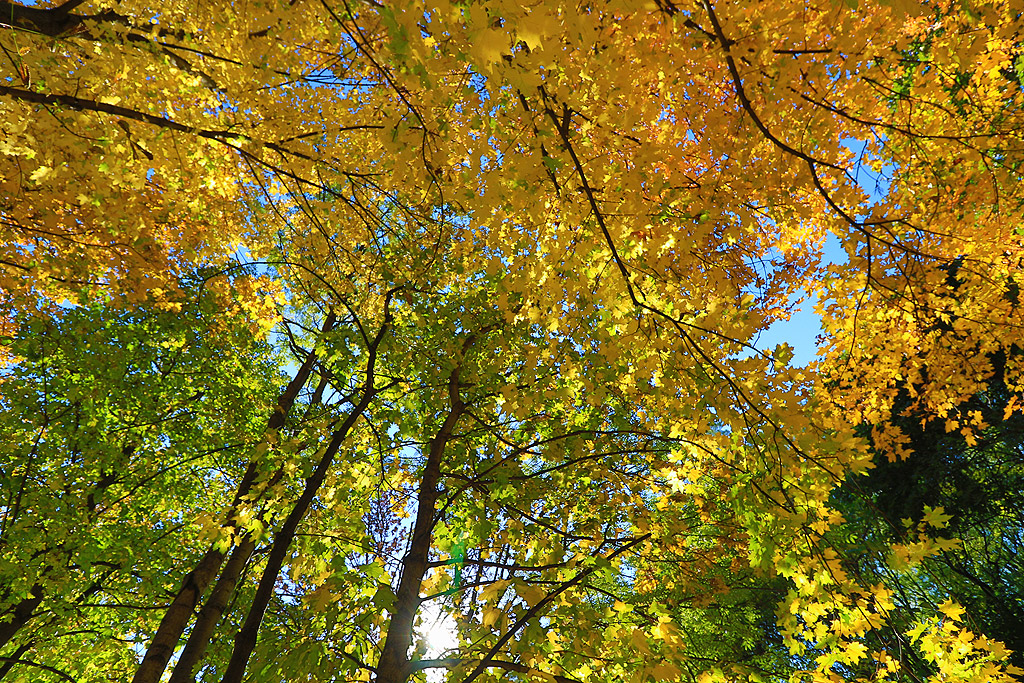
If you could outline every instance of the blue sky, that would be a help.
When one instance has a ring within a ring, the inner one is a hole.
[[[814,360],[818,346],[817,337],[821,332],[821,319],[814,311],[818,297],[810,297],[803,300],[788,321],[781,321],[774,324],[758,337],[754,344],[758,349],[769,351],[779,344],[786,343],[794,348],[793,365],[803,366]],[[851,170],[852,177],[868,196],[870,203],[880,201],[889,190],[891,175],[891,167],[884,167],[881,172],[872,171],[867,165],[866,142],[849,138],[843,144],[858,157],[858,161]],[[839,239],[830,233],[824,245],[823,265],[847,263],[847,256]]]
[[[793,365],[804,366],[814,360],[817,349],[817,337],[821,332],[821,320],[814,310],[818,300],[816,296],[803,299],[789,321],[780,321],[773,324],[755,340],[754,345],[764,351],[769,351],[779,344],[784,343],[789,344],[794,350]],[[838,238],[830,233],[825,243],[823,260],[823,264],[837,264],[846,262],[846,254]]]

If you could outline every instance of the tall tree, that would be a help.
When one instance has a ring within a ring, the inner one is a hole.
[[[1015,409],[1016,394],[1007,384],[1007,371],[1021,351],[1014,344],[987,357],[980,352],[966,360],[991,367],[974,395],[949,407],[945,415],[936,415],[915,401],[933,370],[928,355],[905,352],[888,428],[897,428],[906,441],[907,452],[901,459],[879,448],[872,470],[853,478],[834,494],[848,521],[842,533],[854,535],[857,552],[849,564],[857,572],[892,585],[896,610],[907,627],[928,620],[921,612],[952,598],[965,608],[968,623],[1009,647],[1014,666],[1024,667],[1024,613],[1020,608],[1023,589],[1018,568],[1021,542],[1020,503],[1022,493],[1021,416]],[[967,351],[976,345],[957,326],[957,304],[966,291],[960,278],[962,262],[956,261],[943,267],[947,293],[933,300],[942,307],[930,312],[932,332],[940,341],[937,346]],[[877,559],[887,546],[917,533],[924,526],[953,541],[945,544],[944,550],[908,572],[895,572]],[[912,640],[894,631],[886,646],[891,650],[903,650],[910,668],[922,679],[935,671],[935,662],[915,652]],[[1002,293],[1006,302],[1016,307],[1019,288],[1011,279]],[[927,314],[921,313],[921,324],[926,324]]]
[[[358,2],[163,3],[70,1],[61,5],[0,4],[2,43],[4,290],[21,320],[102,292],[131,318],[137,301],[172,310],[195,292],[179,282],[196,264],[240,275],[229,301],[276,330],[269,338],[293,353],[292,376],[276,397],[252,403],[251,441],[227,487],[211,487],[220,511],[203,516],[184,494],[166,519],[194,530],[179,559],[145,551],[144,566],[165,565],[171,589],[136,606],[146,619],[111,623],[112,638],[137,642],[138,667],[119,667],[34,641],[19,627],[1,652],[8,675],[98,678],[130,671],[135,681],[369,679],[398,683],[438,670],[463,683],[496,676],[572,681],[773,677],[897,679],[901,666],[875,635],[900,625],[887,588],[844,569],[848,547],[829,533],[843,521],[829,498],[835,486],[873,463],[857,425],[869,424],[875,450],[901,458],[908,437],[890,419],[900,396],[896,372],[911,373],[915,407],[973,435],[970,416],[949,415],[994,373],[990,363],[963,363],[966,352],[986,359],[1020,340],[1019,312],[1001,293],[1020,266],[1020,21],[1013,3],[766,3],[654,3]],[[915,636],[942,676],[1005,680],[999,646],[958,626],[955,604],[940,603]],[[757,335],[790,314],[801,291],[825,300],[825,374],[788,365],[789,349],[760,350]],[[427,657],[417,644],[416,619],[433,604],[455,622],[460,645],[442,657]],[[887,562],[901,569],[947,546],[923,531],[891,544]],[[956,261],[964,284],[954,306],[956,338],[932,334],[931,312],[948,309],[948,267]],[[12,621],[37,614],[32,583],[10,601]],[[848,262],[824,269],[820,251],[830,233],[847,249]],[[187,436],[169,433],[136,456],[146,463]],[[1005,385],[1017,391],[1020,372],[1010,366]],[[19,452],[11,467],[26,472],[31,458]],[[871,193],[862,184],[873,172],[884,181]]]
[[[132,645],[168,589],[168,567],[195,562],[196,519],[219,515],[222,498],[240,475],[237,455],[250,449],[260,409],[277,376],[268,345],[254,342],[244,317],[226,321],[215,297],[208,295],[172,311],[143,306],[126,313],[101,300],[54,312],[49,319],[23,318],[17,335],[8,342],[20,361],[4,373],[2,504],[0,519],[0,614],[0,642],[11,654],[2,664],[5,675],[18,661],[41,667],[33,653],[63,654],[75,678],[95,666],[130,667],[134,659]],[[77,660],[75,653],[92,650],[96,661]]]

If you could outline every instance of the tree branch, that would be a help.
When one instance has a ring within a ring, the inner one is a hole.
[[[460,683],[471,683],[486,670],[496,654],[507,644],[509,640],[532,619],[537,616],[544,607],[559,595],[581,582],[600,568],[596,565],[579,573],[572,579],[563,583],[553,591],[549,593],[523,614],[497,641],[465,679]],[[650,538],[651,534],[647,533],[632,540],[605,556],[604,560],[609,561],[621,554]]]
[[[235,636],[235,644],[222,683],[241,683],[250,657],[256,644],[260,626],[275,589],[279,575],[298,527],[318,493],[328,473],[336,455],[352,428],[381,389],[376,386],[376,365],[379,347],[391,327],[392,317],[390,306],[391,299],[400,288],[395,288],[386,293],[384,308],[384,319],[377,334],[368,348],[362,396],[333,435],[316,468],[306,481],[305,487],[275,537],[256,591],[242,627]]]
[[[528,674],[533,673],[545,678],[550,677],[557,683],[580,683],[578,680],[564,676],[544,671],[518,663],[501,660],[491,660],[486,663],[487,668],[496,668]],[[439,659],[418,660],[410,664],[410,670],[415,671],[433,668],[443,668],[452,669],[478,660],[463,658],[446,658]]]

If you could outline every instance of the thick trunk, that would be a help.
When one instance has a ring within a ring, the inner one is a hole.
[[[465,406],[458,394],[459,367],[455,368],[449,380],[450,408],[443,424],[431,442],[419,490],[417,514],[409,551],[403,560],[403,570],[396,596],[394,612],[387,630],[387,636],[377,666],[376,683],[400,683],[406,680],[411,671],[408,653],[412,644],[415,618],[420,605],[419,591],[429,564],[429,554],[432,542],[441,465],[445,449]]]
[[[0,622],[0,650],[4,647],[13,637],[31,618],[34,611],[42,601],[43,590],[41,585],[37,584],[32,587],[30,595],[7,612],[13,613],[11,621]]]
[[[214,548],[210,548],[195,567],[185,578],[180,589],[167,609],[155,635],[133,679],[133,683],[158,683],[169,660],[191,618],[197,603],[217,574],[225,555],[224,553]]]
[[[23,5],[0,0],[0,23],[5,24],[14,28],[54,37],[64,34],[79,26],[86,17],[69,14],[71,11],[85,0],[72,0],[58,7],[50,8],[42,8]]]
[[[205,653],[216,626],[219,622],[233,594],[242,571],[255,549],[255,543],[247,534],[233,551],[206,603],[201,610],[191,631],[185,647],[174,667],[169,683],[191,683],[194,679],[195,670]]]

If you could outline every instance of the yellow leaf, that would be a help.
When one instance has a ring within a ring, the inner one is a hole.
[[[1009,400],[1004,410],[1003,421],[1008,420],[1015,410],[1020,410],[1017,406],[1017,396],[1013,395]]]
[[[482,613],[482,622],[485,627],[489,627],[495,624],[499,620],[503,613],[500,609],[493,607],[485,607]]]
[[[845,648],[845,658],[847,662],[852,664],[857,662],[864,658],[868,650],[868,648],[862,643],[858,641],[854,641],[847,644]]]
[[[537,586],[521,585],[516,588],[517,594],[525,600],[530,607],[532,607],[542,600],[546,596],[546,591],[542,588]]]
[[[923,521],[936,529],[941,529],[946,527],[948,522],[952,516],[944,514],[944,507],[931,508],[930,506],[925,506],[925,513],[923,516]]]
[[[962,622],[962,616],[965,612],[964,608],[950,600],[947,600],[939,606],[939,610],[947,617],[954,622]]]
[[[31,173],[30,178],[32,180],[38,182],[44,179],[52,173],[53,169],[49,167],[45,166],[41,166]]]
[[[643,631],[639,629],[634,629],[630,639],[632,646],[645,655],[649,655],[651,651],[648,644],[647,639]]]
[[[651,672],[655,679],[659,681],[672,680],[676,679],[680,673],[679,667],[674,664],[664,662],[654,666]]]

